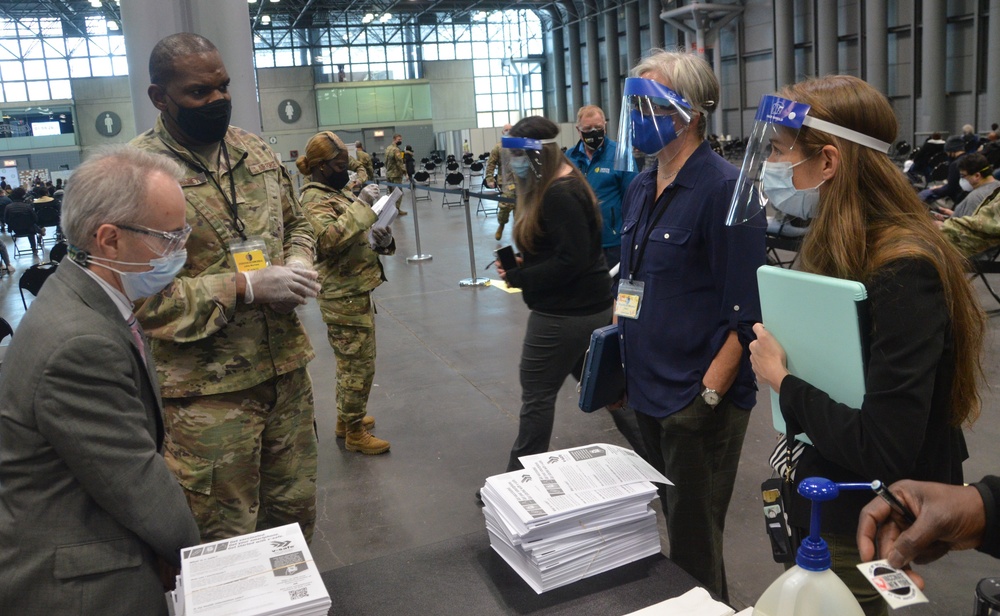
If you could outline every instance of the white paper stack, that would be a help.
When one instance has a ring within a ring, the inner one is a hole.
[[[489,477],[481,491],[487,528],[493,548],[538,594],[660,552],[661,548],[655,514],[649,503],[658,495],[652,482],[671,483],[631,450],[607,444],[593,445],[519,458],[526,469]]]
[[[331,601],[297,523],[189,548],[182,550],[181,575],[177,576],[177,589],[167,593],[168,608],[173,616],[325,616],[330,609]]]

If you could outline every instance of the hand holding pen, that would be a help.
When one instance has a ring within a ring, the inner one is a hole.
[[[985,509],[979,491],[974,487],[904,480],[892,484],[891,489],[881,485],[871,487],[877,492],[886,491],[867,505],[861,512],[857,534],[857,542],[862,562],[878,558],[886,558],[893,567],[902,568],[913,562],[920,564],[933,561],[954,549],[969,549],[981,545],[986,524]],[[918,586],[923,587],[923,580],[919,575],[910,574]]]

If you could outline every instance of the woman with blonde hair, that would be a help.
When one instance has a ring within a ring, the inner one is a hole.
[[[498,273],[509,285],[523,290],[523,298],[530,310],[520,363],[520,380],[522,395],[518,435],[510,454],[507,471],[522,469],[517,457],[547,452],[553,427],[556,397],[567,376],[573,373],[578,379],[593,330],[611,323],[611,283],[601,245],[601,219],[597,199],[582,174],[562,153],[557,142],[558,126],[543,117],[534,116],[523,119],[513,126],[501,143],[510,168],[516,177],[517,203],[513,238],[522,253],[515,268],[505,271],[497,261]]]
[[[944,238],[902,174],[886,154],[897,133],[897,121],[887,98],[862,80],[849,76],[831,76],[795,84],[762,101],[758,116],[761,169],[759,186],[754,179],[753,151],[748,151],[733,211],[753,202],[799,200],[815,213],[800,253],[801,268],[807,272],[862,282],[868,290],[866,342],[866,393],[860,410],[835,402],[825,392],[788,373],[782,348],[760,323],[754,327],[758,340],[751,344],[751,360],[758,378],[779,394],[780,410],[791,434],[806,434],[813,444],[796,443],[792,472],[796,481],[815,475],[839,481],[892,483],[903,478],[958,484],[963,482],[962,463],[968,454],[961,428],[977,419],[981,405],[977,390],[985,318],[967,278],[962,257]],[[823,505],[823,536],[831,548],[834,571],[848,584],[867,614],[885,614],[885,603],[854,567],[860,560],[855,540],[860,510],[870,499],[870,494],[843,491],[837,499]],[[808,528],[809,503],[798,496],[789,506],[792,526]],[[771,460],[782,472],[787,454],[784,440]]]
[[[345,439],[345,449],[371,455],[384,453],[390,449],[390,443],[371,434],[375,421],[367,413],[366,406],[374,378],[376,353],[374,310],[371,292],[386,280],[378,254],[394,254],[395,243],[389,228],[371,228],[377,217],[370,207],[379,194],[378,185],[365,186],[357,200],[347,191],[349,155],[346,146],[334,132],[324,131],[312,137],[296,163],[300,172],[311,180],[301,188],[300,200],[317,237],[316,264],[322,287],[318,298],[322,315],[328,329],[328,338],[336,356],[337,408],[336,437]]]

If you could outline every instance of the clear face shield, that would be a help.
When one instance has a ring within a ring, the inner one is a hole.
[[[541,178],[542,168],[541,153],[544,145],[550,143],[557,143],[557,139],[547,139],[541,140],[518,137],[501,137],[501,153],[502,161],[518,179],[525,181],[532,175],[536,180]]]
[[[796,188],[793,182],[794,168],[810,158],[803,150],[800,138],[802,127],[820,131],[887,153],[891,144],[808,115],[811,108],[806,104],[767,94],[761,100],[747,144],[745,155],[727,217],[727,225],[743,224],[758,216],[769,205],[786,214],[804,219],[813,218],[813,210],[818,202],[818,187]]]
[[[641,155],[654,155],[687,130],[692,118],[692,106],[675,91],[656,81],[643,78],[627,78],[623,89],[622,110],[618,131],[619,139],[615,154],[615,169],[632,172],[638,171],[635,149]]]

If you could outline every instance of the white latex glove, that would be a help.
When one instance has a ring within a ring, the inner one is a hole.
[[[268,304],[297,305],[305,304],[308,299],[317,297],[320,287],[318,280],[318,274],[314,271],[297,269],[285,266],[270,266],[263,269],[247,272],[244,275],[252,287],[252,303],[259,304]]]
[[[381,194],[380,187],[376,184],[369,184],[362,188],[358,196],[358,199],[371,207],[380,198]]]
[[[290,268],[305,271],[315,271],[314,265],[305,261],[302,257],[293,257],[286,260],[286,266]]]
[[[377,248],[385,248],[391,245],[393,238],[391,230],[389,227],[373,227],[371,232]]]

